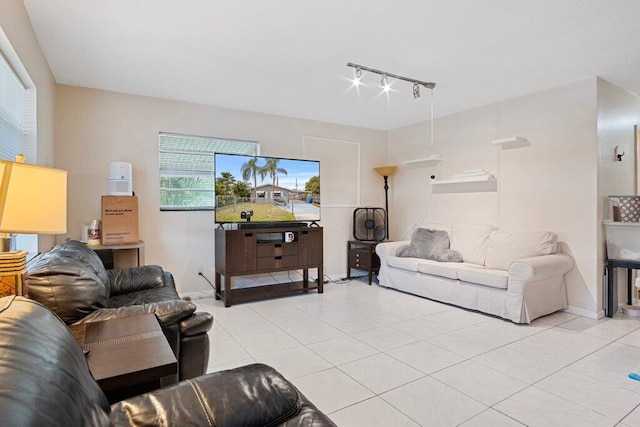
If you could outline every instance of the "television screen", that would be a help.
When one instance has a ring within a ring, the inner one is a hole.
[[[320,161],[279,158],[216,153],[215,158],[215,223],[257,222],[311,222],[320,220]]]

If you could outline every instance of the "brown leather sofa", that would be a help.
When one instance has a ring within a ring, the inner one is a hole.
[[[265,365],[256,364],[205,375],[109,405],[105,396],[91,375],[83,351],[63,322],[41,304],[23,297],[11,296],[0,299],[0,424],[13,427],[42,426],[214,426],[335,426],[330,419],[316,408],[288,381],[274,369]]]
[[[29,282],[28,297],[41,303],[53,311],[68,325],[105,320],[111,318],[151,313],[155,314],[170,345],[179,363],[178,376],[173,382],[195,377],[206,372],[209,358],[209,341],[208,334],[213,322],[212,316],[205,312],[195,312],[196,306],[191,302],[180,299],[172,275],[158,266],[147,266],[124,269],[106,270],[97,254],[82,242],[70,240],[57,245],[28,266]]]

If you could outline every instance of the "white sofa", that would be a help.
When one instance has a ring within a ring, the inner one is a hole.
[[[537,318],[567,307],[567,296],[564,276],[574,265],[572,258],[567,255],[558,253],[557,235],[549,232],[514,232],[496,229],[489,225],[420,224],[416,227],[446,231],[450,238],[450,249],[459,251],[464,262],[439,262],[426,259],[401,257],[396,256],[397,249],[412,242],[408,241],[382,242],[375,247],[380,260],[379,281],[380,285],[443,302],[499,316],[517,323],[528,323]]]

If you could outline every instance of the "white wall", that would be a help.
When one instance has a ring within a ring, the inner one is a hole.
[[[394,175],[390,191],[391,239],[409,238],[411,229],[418,222],[490,223],[501,228],[516,230],[548,230],[557,233],[565,252],[573,256],[577,267],[567,277],[569,303],[575,312],[594,316],[601,308],[601,278],[598,274],[598,241],[595,225],[597,221],[596,203],[597,199],[596,79],[594,78],[436,119],[434,146],[430,146],[430,123],[421,123],[389,132],[389,163],[399,165],[404,160],[423,157],[430,153],[441,153],[444,159],[433,167],[404,166]],[[483,168],[498,177],[498,192],[432,194],[429,176],[433,174],[439,179],[447,179],[463,170]],[[491,140],[520,135],[532,142],[530,147],[503,151],[491,144]]]
[[[54,113],[55,83],[47,62],[38,42],[23,4],[21,0],[3,0],[0,9],[0,25],[36,87],[37,93],[37,150],[38,164],[49,166],[59,166],[54,163]],[[55,243],[54,236],[44,236],[39,237],[39,249],[43,251],[48,249]]]
[[[597,259],[602,261],[598,263],[598,274],[602,276],[606,254],[605,233],[602,224],[603,219],[612,219],[607,195],[631,195],[636,194],[637,152],[635,146],[634,125],[640,124],[640,98],[603,80],[598,79],[597,89],[598,111],[597,127],[598,143],[598,181],[597,218],[594,226],[597,231]],[[618,275],[619,290],[618,294],[622,302],[626,303],[626,275],[620,271]],[[616,146],[625,154],[620,161],[615,160],[614,151]]]
[[[108,164],[113,161],[131,162],[133,166],[133,185],[140,204],[140,237],[146,244],[146,264],[160,264],[175,275],[180,293],[210,289],[209,285],[197,275],[199,266],[204,266],[204,272],[212,281],[214,276],[213,212],[159,212],[158,132],[164,132],[252,140],[261,142],[261,155],[303,158],[303,137],[310,136],[361,143],[360,197],[362,205],[383,203],[382,183],[371,169],[383,163],[386,157],[386,136],[384,132],[215,107],[59,85],[57,90],[56,117],[56,164],[69,171],[69,229],[66,237],[79,239],[82,223],[99,217],[100,196],[107,193]],[[346,269],[346,243],[351,237],[351,222],[353,207],[322,208],[322,224],[324,228],[324,253],[325,273],[333,277],[345,275]],[[347,173],[355,166],[335,157],[334,161]],[[321,176],[321,180],[342,180],[341,176]],[[343,180],[345,186],[357,185]]]

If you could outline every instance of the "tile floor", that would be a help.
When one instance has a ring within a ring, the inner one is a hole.
[[[324,294],[315,293],[241,304],[226,308],[212,297],[195,299],[199,309],[211,312],[216,320],[211,331],[210,372],[257,362],[268,364],[280,371],[339,426],[582,426],[640,426],[640,383],[627,378],[627,374],[640,365],[640,320],[622,316],[596,321],[561,312],[536,320],[530,325],[517,325],[489,316],[465,310],[354,280],[344,284],[326,284]]]

